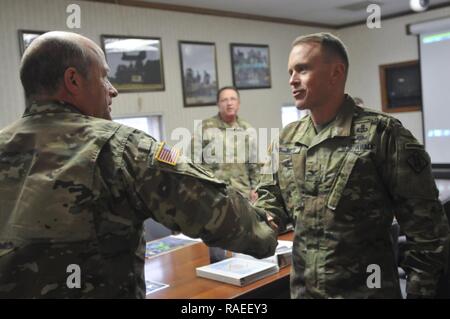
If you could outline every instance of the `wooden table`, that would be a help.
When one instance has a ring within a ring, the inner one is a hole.
[[[205,244],[200,242],[174,251],[160,256],[156,256],[146,260],[146,266],[151,267],[151,271],[146,279],[163,283],[169,284],[169,287],[160,290],[147,295],[146,299],[185,299],[208,298],[219,299],[242,298],[289,298],[289,282],[290,266],[282,268],[279,272],[243,287],[235,286],[217,281],[197,277],[195,269],[197,267],[206,265],[210,263],[209,258],[208,248]],[[293,231],[278,237],[282,240],[292,240],[293,236]]]

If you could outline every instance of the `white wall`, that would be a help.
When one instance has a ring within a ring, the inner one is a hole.
[[[219,86],[232,84],[229,43],[234,42],[265,44],[270,46],[272,89],[241,90],[242,105],[240,114],[256,127],[281,127],[280,105],[292,101],[289,89],[286,64],[291,41],[300,34],[323,31],[319,29],[272,23],[131,7],[83,1],[76,1],[81,7],[81,28],[77,31],[100,44],[100,34],[162,37],[165,83],[165,92],[122,93],[113,103],[113,116],[121,115],[162,113],[164,117],[166,139],[170,140],[170,132],[178,127],[185,127],[192,131],[194,121],[216,114],[216,106],[183,108],[178,47],[178,40],[207,41],[216,43]],[[346,92],[363,98],[367,106],[381,110],[381,98],[378,68],[380,64],[392,63],[418,59],[418,45],[416,37],[406,35],[406,24],[450,15],[450,7],[418,14],[413,14],[399,18],[382,21],[382,29],[368,29],[365,25],[352,27],[333,32],[339,35],[348,46],[350,53],[350,70]],[[17,119],[23,112],[24,100],[18,72],[20,63],[18,29],[45,30],[69,30],[66,26],[66,7],[74,0],[0,0],[0,69],[2,73],[0,80],[0,128]],[[422,142],[422,123],[421,112],[393,113]]]
[[[0,80],[0,128],[15,120],[23,113],[24,99],[19,77],[19,50],[18,29],[41,30],[69,30],[66,26],[66,6],[71,3],[78,3],[81,7],[81,28],[77,32],[89,37],[100,45],[100,34],[144,36],[154,36],[162,38],[165,85],[165,91],[159,92],[127,93],[120,94],[113,103],[113,116],[137,113],[162,113],[164,117],[166,139],[170,138],[170,132],[177,127],[185,127],[193,131],[193,120],[215,115],[217,106],[183,108],[181,76],[178,46],[178,40],[207,41],[216,43],[218,78],[220,86],[232,84],[229,43],[233,42],[266,44],[270,46],[272,89],[241,90],[241,115],[248,120],[256,127],[281,127],[281,105],[292,100],[288,84],[287,67],[287,58],[292,40],[300,34],[319,31],[319,29],[272,23],[148,9],[82,1],[46,0],[0,0],[0,69],[2,73]]]
[[[350,67],[349,78],[347,84],[347,92],[353,95],[362,97],[367,106],[381,110],[381,96],[379,74],[379,65],[418,59],[419,55],[418,41],[416,36],[406,35],[406,26],[411,23],[429,20],[444,17],[450,15],[450,8],[443,8],[438,10],[434,10],[418,14],[413,14],[394,19],[381,20],[381,29],[370,29],[365,26],[357,26],[343,29],[336,32],[348,46],[350,55]],[[401,113],[390,113],[396,117],[423,143],[422,120],[422,116],[421,112],[405,112]]]

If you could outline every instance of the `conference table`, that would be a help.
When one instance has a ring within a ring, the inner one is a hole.
[[[204,266],[210,263],[209,251],[207,246],[202,242],[196,242],[196,243],[177,249],[173,251],[146,259],[146,268],[150,270],[146,272],[146,280],[154,281],[160,283],[166,284],[169,286],[146,295],[146,299],[233,299],[240,298],[244,299],[249,298],[289,298],[289,284],[290,266],[284,267],[277,273],[259,280],[246,286],[242,287],[232,285],[213,280],[197,277],[196,272],[197,267]],[[279,236],[279,240],[292,240],[293,236],[293,231]]]

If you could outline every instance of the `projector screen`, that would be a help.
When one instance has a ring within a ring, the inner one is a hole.
[[[450,83],[449,79],[450,73],[450,27],[447,31],[435,33],[420,34],[420,48],[422,83],[424,128],[425,146],[431,157],[433,164],[450,164]]]
[[[436,166],[450,166],[450,55],[450,19],[442,19],[410,26],[411,33],[415,33],[419,35],[420,49],[420,58],[423,108],[423,118],[424,140],[426,149],[430,155],[432,163]]]

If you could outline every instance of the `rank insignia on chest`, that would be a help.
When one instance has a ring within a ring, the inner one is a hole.
[[[177,160],[180,155],[180,151],[167,145],[166,143],[162,143],[159,147],[158,149],[155,157],[158,161],[166,163],[170,165],[174,166],[177,164]]]

